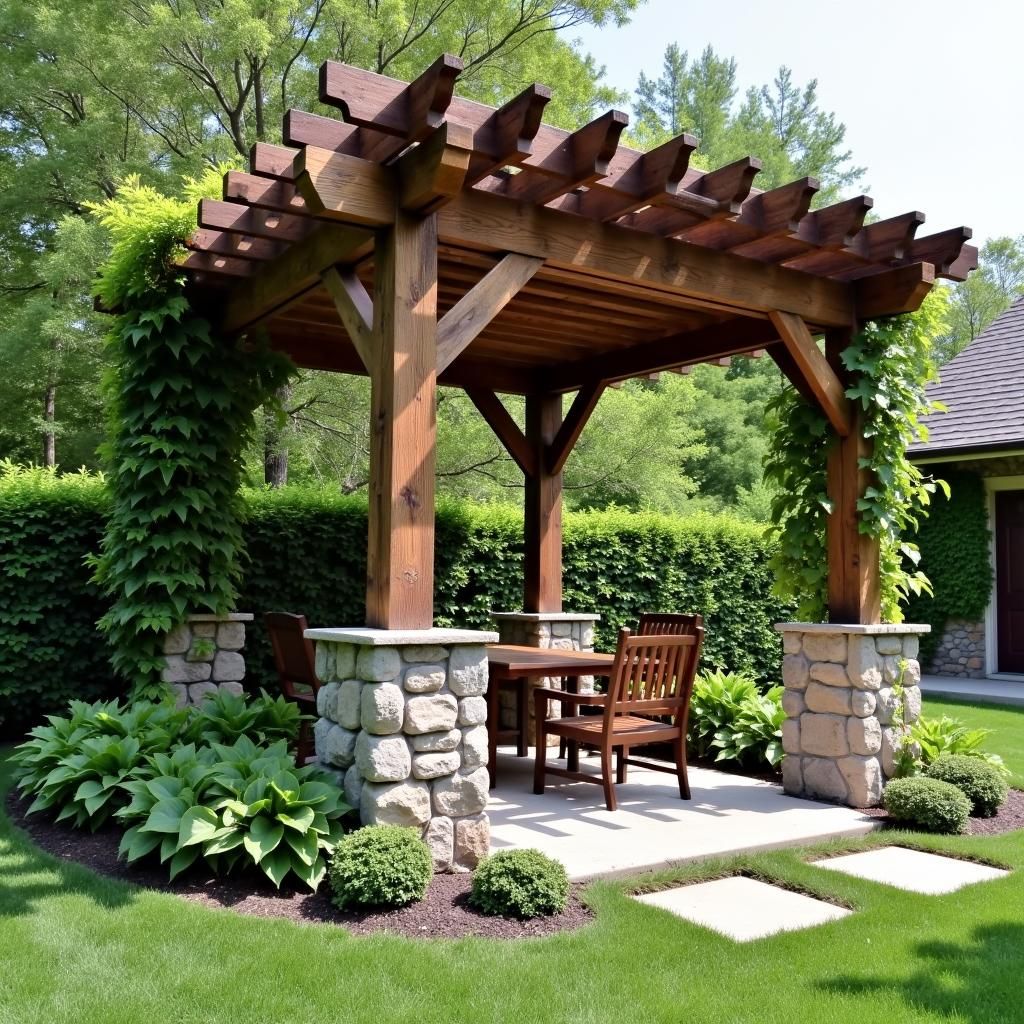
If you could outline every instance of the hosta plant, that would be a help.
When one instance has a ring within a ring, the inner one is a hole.
[[[960,720],[945,715],[940,718],[921,718],[911,727],[910,740],[920,747],[919,762],[926,768],[945,755],[964,755],[983,759],[1007,777],[1010,773],[999,755],[984,751],[982,747],[991,730],[980,728],[970,729]]]
[[[186,732],[188,738],[194,742],[217,743],[231,743],[243,735],[259,743],[271,743],[282,738],[293,743],[298,732],[301,715],[297,705],[281,696],[273,698],[262,688],[259,696],[251,698],[219,690],[208,695],[192,713]]]
[[[744,704],[757,696],[757,685],[753,679],[743,674],[717,671],[709,671],[701,674],[695,681],[690,704],[688,722],[689,743],[693,753],[700,758],[710,757],[716,748],[715,737],[729,730],[738,717]]]
[[[147,780],[144,787],[132,784],[133,801],[122,816],[125,821],[144,814],[126,833],[121,852],[130,862],[158,848],[161,861],[169,864],[171,878],[202,856],[214,870],[230,871],[247,864],[256,864],[278,887],[290,872],[316,890],[326,871],[324,854],[330,852],[342,835],[340,820],[349,808],[341,799],[337,787],[321,780],[316,765],[296,769],[284,741],[262,748],[244,736],[230,746],[214,744],[212,757],[199,748],[194,755],[177,753],[180,762],[166,766],[171,773]]]
[[[780,763],[783,757],[782,738],[782,726],[785,716],[781,703],[782,687],[775,687],[762,694],[758,692],[744,700],[737,714],[728,727],[717,731],[712,744],[719,749],[715,761],[732,760],[743,763],[766,763],[773,767]]]

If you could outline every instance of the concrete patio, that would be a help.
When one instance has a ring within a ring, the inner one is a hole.
[[[786,796],[779,785],[706,769],[690,768],[692,801],[681,801],[674,776],[631,767],[628,784],[618,787],[619,810],[607,812],[600,787],[577,782],[555,782],[540,797],[532,793],[532,758],[515,758],[513,748],[503,748],[498,754],[498,782],[488,805],[492,851],[509,848],[536,848],[564,863],[571,880],[622,875],[710,857],[810,843],[832,838],[864,835],[876,827],[877,820],[856,810]],[[581,766],[586,771],[589,758],[582,757]]]

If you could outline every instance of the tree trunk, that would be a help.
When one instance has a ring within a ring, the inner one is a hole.
[[[287,422],[283,425],[279,424],[274,410],[265,407],[264,414],[265,428],[264,459],[265,483],[276,489],[286,485],[288,478],[288,440],[289,428]],[[291,385],[284,385],[275,392],[275,397],[283,408],[291,396]]]
[[[43,405],[43,461],[45,466],[51,468],[56,465],[55,446],[55,401],[56,389],[54,385],[49,385],[46,390]]]

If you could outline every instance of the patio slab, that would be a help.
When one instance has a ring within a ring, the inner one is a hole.
[[[748,877],[735,876],[670,889],[634,897],[640,902],[663,909],[694,923],[704,926],[741,942],[767,937],[781,932],[798,930],[840,919],[853,913],[848,909]]]
[[[786,796],[780,785],[699,768],[690,768],[691,801],[680,800],[675,776],[631,767],[627,784],[618,787],[619,810],[610,813],[605,807],[601,787],[567,780],[552,783],[540,797],[532,793],[532,758],[516,758],[510,749],[499,751],[498,782],[487,808],[491,821],[491,849],[535,848],[564,863],[571,880],[618,876],[711,857],[811,843],[830,838],[864,835],[878,826],[877,820],[856,810]],[[591,759],[583,756],[580,765],[585,772]]]
[[[1009,872],[982,864],[897,846],[890,846],[863,852],[814,861],[814,866],[847,874],[909,891],[930,895],[950,893],[968,885],[1003,877]]]

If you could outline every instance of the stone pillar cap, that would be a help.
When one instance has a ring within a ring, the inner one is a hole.
[[[201,613],[191,614],[187,616],[187,622],[248,622],[253,621],[254,617],[253,613],[230,612],[223,615],[219,615],[211,613]]]
[[[585,621],[590,622],[601,620],[601,615],[593,613],[552,612],[531,613],[515,611],[492,611],[488,613],[493,619],[500,620],[521,621],[566,622]]]
[[[931,626],[927,624],[911,624],[907,623],[891,624],[853,624],[784,622],[775,624],[774,628],[780,632],[792,632],[861,635],[893,635],[924,634],[931,632]]]
[[[340,627],[336,628],[312,628],[305,631],[304,635],[307,639],[365,646],[380,646],[433,645],[442,646],[466,644],[480,645],[498,642],[500,636],[495,632],[489,631],[441,628],[388,630],[368,627]]]

